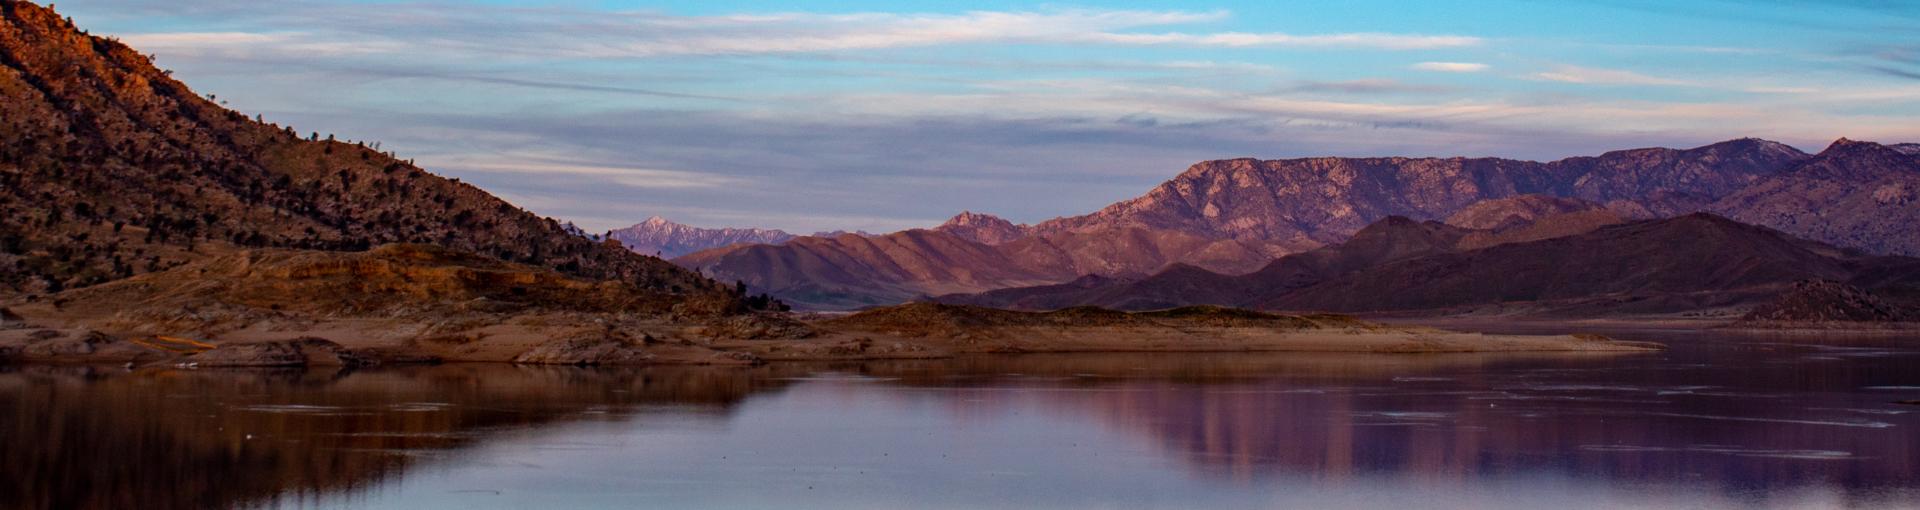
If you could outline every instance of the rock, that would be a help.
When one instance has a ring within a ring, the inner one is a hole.
[[[20,352],[24,357],[39,358],[81,357],[95,354],[110,345],[118,343],[116,338],[94,331],[87,331],[74,334],[69,334],[55,330],[39,330],[29,336],[34,341],[22,348]]]
[[[530,349],[513,358],[512,362],[527,364],[594,365],[644,364],[653,360],[655,355],[645,352],[642,346],[628,335],[621,332],[604,332],[592,331],[548,341]]]
[[[752,365],[761,365],[768,362],[756,355],[747,352],[731,351],[719,351],[714,353],[713,358],[723,364],[742,363]]]
[[[803,339],[815,337],[819,334],[815,329],[805,323],[783,314],[760,313],[734,316],[715,320],[705,328],[706,335],[716,338],[755,340],[772,339]]]
[[[335,342],[315,337],[305,337],[289,340],[222,344],[211,350],[185,358],[184,362],[204,367],[287,367],[310,366],[355,366],[369,364],[367,360]]]
[[[28,327],[24,318],[8,309],[0,306],[0,330],[16,329],[20,329]]]

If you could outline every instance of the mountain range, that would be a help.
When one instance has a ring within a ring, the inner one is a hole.
[[[1905,299],[1920,288],[1920,259],[1898,256],[1877,256],[1796,238],[1772,229],[1744,224],[1706,212],[1675,217],[1590,226],[1582,233],[1477,246],[1467,241],[1490,231],[1394,216],[1365,227],[1348,242],[1281,258],[1258,271],[1243,275],[1226,275],[1181,265],[1142,279],[1085,278],[1067,283],[940,298],[947,303],[1043,310],[1083,306],[1146,310],[1205,304],[1279,310],[1312,310],[1350,312],[1487,312],[1587,316],[1627,313],[1670,313],[1752,305],[1765,302],[1797,282],[1808,280],[1837,281]],[[1552,215],[1534,223],[1558,223]]]
[[[1837,246],[1890,255],[1920,255],[1920,234],[1899,228],[1920,219],[1913,203],[1920,173],[1913,145],[1884,145],[1842,139],[1814,156],[1777,142],[1745,138],[1688,149],[1647,148],[1543,162],[1487,158],[1309,158],[1282,160],[1231,159],[1199,163],[1140,197],[1119,202],[1093,213],[1025,225],[984,214],[966,212],[938,227],[859,239],[830,238],[772,246],[740,245],[682,256],[674,262],[814,308],[850,308],[929,296],[1071,282],[1085,277],[1131,279],[1171,270],[1239,274],[1260,269],[1278,257],[1343,242],[1369,224],[1394,215],[1420,220],[1451,219],[1473,229],[1496,230],[1500,222],[1580,209],[1580,216],[1556,215],[1555,224],[1538,226],[1529,233],[1506,232],[1507,240],[1544,239],[1603,224],[1707,212]],[[1466,242],[1473,247],[1491,246],[1495,233],[1479,232]]]
[[[703,250],[741,244],[776,244],[784,242],[797,236],[781,230],[752,228],[725,228],[713,229],[694,227],[672,222],[658,216],[653,216],[641,223],[625,228],[608,231],[603,237],[617,241],[634,252],[668,258],[676,257]]]

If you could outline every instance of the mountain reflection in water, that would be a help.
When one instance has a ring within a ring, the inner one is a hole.
[[[1920,351],[1912,341],[1885,340],[1823,346],[1763,340],[1687,337],[1661,354],[1483,355],[1166,354],[985,356],[946,360],[723,368],[598,369],[457,365],[342,371],[195,371],[13,366],[0,377],[0,508],[445,507],[603,506],[724,507],[847,507],[913,503],[916,507],[1457,506],[1902,506],[1920,499],[1920,408],[1891,403],[1920,395]]]

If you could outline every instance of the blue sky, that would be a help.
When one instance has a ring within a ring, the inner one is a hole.
[[[197,90],[272,121],[355,140],[374,140],[434,171],[473,182],[530,209],[601,231],[659,215],[694,225],[887,231],[934,224],[965,208],[1027,222],[1090,211],[1141,193],[1199,160],[1236,157],[1280,158],[1325,155],[1488,156],[1549,159],[1643,146],[1687,147],[1751,135],[1816,151],[1835,138],[1920,142],[1920,4],[1888,1],[1289,2],[705,1],[436,2],[200,0],[68,0],[57,7],[93,33],[114,35],[151,54]]]

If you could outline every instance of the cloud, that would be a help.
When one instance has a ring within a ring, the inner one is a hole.
[[[1368,79],[1337,81],[1305,81],[1283,89],[1292,92],[1319,92],[1353,94],[1390,94],[1439,92],[1452,90],[1446,87],[1405,83],[1398,80],[1375,78]]]
[[[1422,62],[1410,66],[1411,69],[1437,72],[1460,73],[1471,73],[1484,71],[1489,68],[1489,65],[1482,63],[1452,62]]]
[[[1651,76],[1632,71],[1611,69],[1591,68],[1568,65],[1562,65],[1551,71],[1536,73],[1530,76],[1536,79],[1568,83],[1610,85],[1643,85],[1688,86],[1695,84],[1687,81]]]
[[[747,181],[740,178],[708,173],[614,166],[584,162],[547,154],[513,153],[499,153],[480,156],[463,155],[437,158],[435,163],[450,169],[464,172],[520,174],[530,176],[578,176],[591,177],[634,188],[682,190],[692,188],[734,188],[746,186]]]
[[[1202,34],[1166,33],[1162,34],[1098,33],[1072,36],[1064,40],[1104,43],[1145,45],[1163,44],[1229,47],[1273,46],[1294,47],[1336,47],[1402,50],[1450,48],[1481,45],[1483,40],[1477,37],[1461,36],[1437,36],[1370,33],[1354,33],[1323,35],[1292,35],[1280,33],[1233,33]]]
[[[118,36],[122,42],[145,53],[174,56],[234,58],[245,58],[263,54],[300,55],[311,57],[333,57],[395,52],[403,50],[406,45],[389,41],[367,40],[330,40],[312,33],[295,32],[262,33],[248,32],[166,32],[162,33],[137,33]]]
[[[1142,32],[1138,30],[1219,21],[1229,17],[1226,12],[1067,9],[1042,11],[975,11],[957,14],[856,13],[852,14],[789,13],[765,15],[680,16],[646,12],[595,12],[558,9],[498,8],[427,9],[416,5],[385,5],[382,17],[344,16],[333,6],[280,5],[275,7],[295,12],[254,12],[255,16],[303,20],[301,33],[198,32],[129,34],[125,37],[144,48],[193,55],[230,55],[277,51],[292,54],[417,53],[491,57],[617,59],[687,56],[822,53],[969,44],[1008,44],[1324,48],[1410,50],[1481,45],[1482,39],[1470,36],[1375,33],[1308,34],[1220,32]]]

